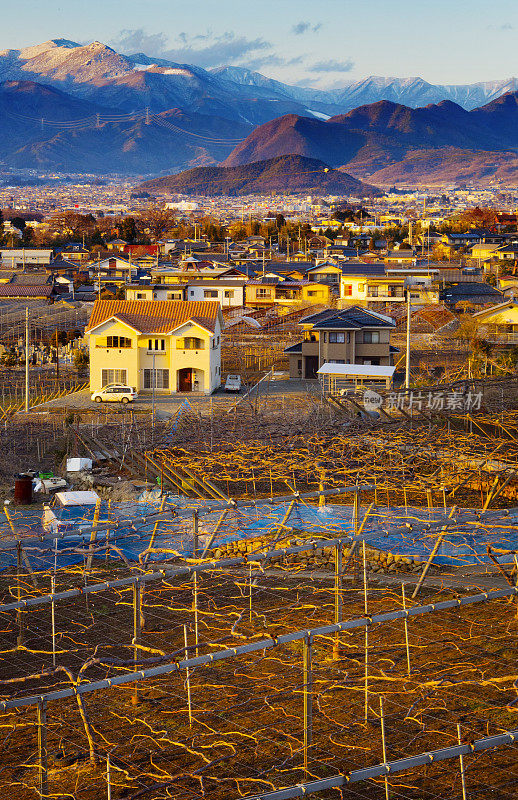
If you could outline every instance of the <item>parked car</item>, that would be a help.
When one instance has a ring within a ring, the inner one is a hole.
[[[240,375],[228,375],[225,384],[224,391],[228,393],[239,393],[241,389],[242,385],[242,380]]]
[[[91,395],[92,401],[99,402],[119,402],[126,404],[135,400],[138,395],[135,388],[119,384],[109,384]]]

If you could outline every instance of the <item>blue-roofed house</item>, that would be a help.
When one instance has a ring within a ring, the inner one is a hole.
[[[393,350],[390,343],[390,332],[396,325],[391,317],[357,306],[352,306],[341,310],[329,308],[301,319],[300,324],[303,331],[303,337],[301,341],[285,349],[289,359],[290,370],[290,379],[315,379],[319,368],[327,363],[392,366]]]

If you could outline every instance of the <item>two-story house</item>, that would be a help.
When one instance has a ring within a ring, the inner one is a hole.
[[[136,265],[128,260],[115,256],[111,256],[100,260],[91,262],[88,266],[89,278],[95,281],[108,279],[111,282],[118,285],[131,282],[131,280],[137,273],[137,269]]]
[[[331,290],[328,285],[306,280],[297,281],[289,278],[284,279],[280,276],[268,276],[250,280],[245,284],[245,305],[254,308],[269,306],[276,304],[287,305],[303,302],[310,304],[325,304],[331,301]]]
[[[143,300],[147,301],[160,300],[158,301],[173,300],[185,300],[187,285],[179,283],[173,285],[141,283],[142,284],[134,284],[126,285],[125,290],[125,299],[129,301]]]
[[[210,395],[221,384],[221,335],[223,320],[219,303],[214,301],[191,302],[187,301],[158,301],[96,300],[85,334],[89,336],[90,354],[90,389],[96,391],[110,383],[119,382],[136,387],[137,391],[149,391],[153,388],[164,393],[198,392]]]
[[[518,303],[512,298],[507,301],[475,313],[472,317],[473,321],[480,325],[478,332],[481,337],[495,343],[518,345]]]
[[[393,349],[390,344],[390,330],[395,327],[395,322],[391,317],[356,306],[341,310],[330,309],[302,318],[300,324],[303,330],[303,340],[285,349],[289,359],[289,368],[290,378],[301,379],[316,379],[318,369],[327,363],[391,366]]]
[[[245,296],[246,276],[243,275],[243,280],[238,280],[234,278],[227,278],[221,277],[216,280],[200,280],[189,282],[186,288],[186,299],[191,301],[212,299],[217,301],[221,304],[222,308],[237,307],[243,306],[245,301]]]

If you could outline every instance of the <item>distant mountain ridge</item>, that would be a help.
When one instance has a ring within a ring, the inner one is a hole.
[[[225,158],[232,146],[229,142],[249,133],[252,127],[228,119],[196,112],[189,113],[175,108],[154,116],[151,124],[147,125],[145,115],[118,119],[118,112],[69,95],[59,90],[29,81],[11,81],[0,84],[0,116],[3,134],[0,138],[0,160],[10,167],[18,169],[28,168],[43,171],[146,175],[183,170],[186,165],[200,165],[218,162]],[[103,122],[105,117],[112,121]]]
[[[360,107],[324,121],[293,115],[287,115],[258,127],[243,142],[238,145],[224,162],[224,166],[234,166],[290,153],[321,159],[332,166],[342,168],[359,178],[377,183],[393,182],[399,179],[397,164],[402,163],[402,178],[425,180],[427,172],[426,160],[433,159],[435,178],[440,179],[434,154],[442,152],[442,171],[446,170],[447,180],[455,182],[454,162],[458,163],[463,179],[477,180],[510,179],[510,174],[501,168],[518,150],[518,92],[507,94],[480,108],[468,111],[449,101],[416,109],[386,101]],[[476,155],[477,168],[471,172],[466,168],[470,153]],[[421,153],[422,167],[418,165],[417,153]]]
[[[167,176],[144,182],[140,188],[159,194],[188,194],[214,196],[237,196],[278,192],[317,192],[321,194],[355,195],[359,197],[378,195],[382,193],[375,187],[361,182],[344,172],[331,169],[321,161],[293,155],[289,155],[235,167],[208,167],[189,170],[176,175]]]
[[[371,76],[358,80],[345,82],[343,86],[332,90],[323,90],[285,84],[243,67],[227,66],[206,70],[198,66],[178,63],[142,53],[125,55],[98,41],[83,45],[67,39],[54,39],[34,46],[0,51],[0,80],[30,80],[49,84],[85,99],[93,99],[105,105],[115,105],[126,110],[135,110],[135,100],[142,99],[154,112],[189,103],[204,103],[204,94],[210,93],[215,101],[223,99],[243,102],[244,106],[241,112],[249,122],[264,122],[268,107],[271,118],[288,112],[301,113],[304,107],[309,114],[313,109],[331,116],[348,111],[358,106],[386,100],[413,107],[450,100],[470,110],[518,88],[514,78],[472,84],[433,85],[419,77],[405,78]],[[246,118],[246,114],[252,111],[249,102],[252,98],[267,105],[259,111],[263,119]],[[292,102],[293,108],[280,108],[276,114],[272,103]],[[135,93],[134,89],[149,93],[146,99]],[[135,81],[135,73],[142,73],[140,83]]]
[[[67,39],[55,39],[32,47],[0,51],[0,160],[5,166],[43,171],[113,173],[141,175],[178,172],[188,168],[224,162],[229,166],[293,153],[343,167],[364,179],[411,156],[415,149],[423,152],[445,147],[465,152],[483,150],[494,154],[517,147],[516,93],[505,91],[514,87],[514,79],[468,85],[435,86],[419,78],[369,78],[349,82],[331,91],[288,85],[242,67],[228,66],[208,70],[141,53],[125,55],[98,41],[83,45]],[[503,160],[490,156],[491,164]]]

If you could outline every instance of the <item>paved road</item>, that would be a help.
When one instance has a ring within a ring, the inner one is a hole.
[[[175,395],[162,395],[157,392],[155,396],[155,406],[158,414],[174,414],[187,398],[192,406],[202,413],[210,408],[211,402],[214,408],[232,408],[240,399],[245,405],[247,401],[244,390],[240,395],[226,394],[223,390],[219,390],[210,397],[191,393]],[[309,393],[317,399],[321,396],[318,381],[292,380],[281,380],[275,379],[270,381],[264,381],[252,391],[250,397],[251,401],[258,396],[265,398],[266,396],[280,398],[306,397]],[[37,407],[35,411],[70,410],[90,410],[111,407],[119,407],[119,404],[100,404],[90,401],[90,390],[84,390],[43,404]],[[152,398],[150,394],[141,394],[130,407],[137,411],[152,411]]]

